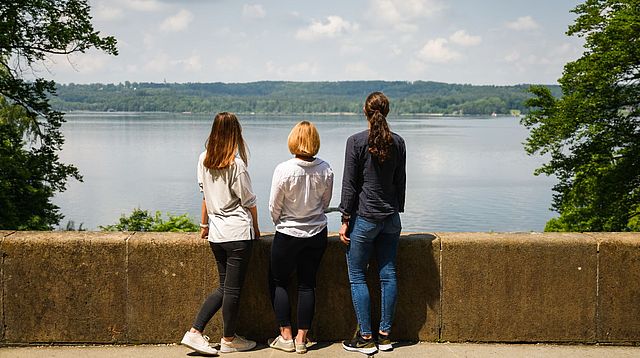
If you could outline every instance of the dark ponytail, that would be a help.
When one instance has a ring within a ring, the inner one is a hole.
[[[390,130],[387,123],[386,118],[389,112],[389,102],[386,96],[381,92],[373,92],[366,99],[364,107],[364,111],[370,126],[368,141],[369,151],[381,164],[389,158],[392,147],[393,141]]]

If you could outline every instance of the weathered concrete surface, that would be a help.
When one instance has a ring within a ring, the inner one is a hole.
[[[427,234],[403,235],[400,243],[398,256],[403,258],[397,263],[399,295],[395,322],[402,322],[392,328],[394,334],[405,339],[426,340],[434,340],[438,339],[439,319],[439,242],[433,235]],[[316,310],[310,336],[322,341],[333,341],[351,337],[357,324],[353,311],[345,255],[345,247],[334,234],[329,237],[329,243],[318,273],[316,295]],[[278,334],[278,329],[268,293],[268,275],[269,259],[272,237],[264,237],[255,243],[240,305],[241,309],[238,333],[263,341]],[[370,286],[372,302],[372,319],[375,327],[379,318],[379,306],[380,290],[375,259],[372,259],[368,280]],[[297,283],[294,277],[290,284],[290,300],[292,304],[292,317],[295,327],[295,314],[297,305],[296,288]]]
[[[407,340],[434,341],[439,340],[439,333],[441,312],[440,307],[440,241],[434,234],[420,234],[402,235],[398,250],[397,274],[398,284],[398,297],[396,313],[392,329],[393,335]],[[379,291],[376,296],[380,296]]]
[[[309,333],[314,339],[327,340],[335,340],[351,336],[356,325],[355,318],[351,312],[351,300],[344,254],[344,248],[335,235],[330,235],[329,243],[318,272],[316,294],[316,310],[312,327]],[[238,329],[239,334],[244,334],[262,342],[279,334],[277,322],[271,305],[268,282],[268,276],[270,252],[273,237],[267,234],[254,243],[252,256],[240,303],[241,308]],[[292,319],[294,326],[296,321],[297,297],[296,292],[297,282],[294,274],[289,285]]]
[[[314,318],[313,327],[310,331],[310,335],[316,339],[327,341],[343,339],[352,336],[356,326],[356,321],[352,306],[345,254],[345,247],[340,241],[336,233],[329,236],[328,244],[318,272],[316,294],[316,310]],[[293,282],[293,290],[295,291],[296,282]]]
[[[10,235],[15,231],[0,230],[0,342],[4,340],[5,327],[4,314],[4,294],[5,296],[4,287],[4,271],[3,273],[4,267],[3,263],[4,259],[4,254],[3,245],[5,237]]]
[[[569,345],[530,344],[494,344],[420,343],[400,342],[393,351],[381,353],[375,356],[390,358],[416,358],[428,357],[451,358],[467,357],[482,358],[509,357],[564,358],[598,358],[605,357],[628,358],[637,358],[640,354],[640,347]],[[186,347],[177,345],[162,346],[154,345],[145,346],[99,346],[77,347],[10,347],[0,348],[0,355],[4,358],[99,358],[124,357],[147,358],[163,358],[189,356],[198,356]],[[344,357],[359,358],[365,356],[358,353],[348,352],[343,349],[340,343],[326,343],[322,342],[310,348],[304,358],[325,357]],[[266,357],[279,358],[290,358],[297,355],[268,348],[264,345],[259,345],[256,349],[248,352],[232,353],[234,358]],[[226,356],[221,353],[220,357]]]
[[[252,255],[250,261],[241,296],[238,326],[237,327],[238,334],[253,337],[259,341],[266,341],[267,337],[274,336],[275,318],[272,310],[269,296],[268,281],[269,256],[272,238],[265,235],[260,239],[253,242]]]
[[[442,241],[442,341],[455,341],[535,342],[540,341],[594,342],[596,338],[596,301],[597,243],[595,239],[583,234],[533,233],[527,234],[491,233],[437,233]]]
[[[592,234],[599,240],[599,323],[598,340],[609,342],[638,342],[640,338],[640,240],[638,234],[624,233],[603,233],[601,234]]]
[[[2,245],[3,259],[3,274],[5,342],[124,342],[126,295],[126,259],[125,240],[130,234],[121,233],[50,232],[18,232],[4,238]]]
[[[506,342],[599,342],[640,344],[640,288],[640,234],[441,233],[435,236],[428,234],[404,234],[399,247],[398,262],[399,300],[392,333],[395,339],[422,340]],[[197,238],[197,234],[158,233],[17,232],[12,234],[0,233],[0,285],[4,294],[0,295],[2,342],[6,344],[46,342],[165,343],[178,341],[189,327],[206,296],[217,286],[218,277],[215,262],[207,241]],[[319,270],[315,320],[310,335],[319,341],[337,341],[351,336],[356,326],[350,295],[345,258],[345,248],[333,234]],[[263,342],[278,332],[268,293],[268,262],[272,238],[268,235],[255,244],[240,306],[238,333]],[[379,287],[375,260],[371,260],[370,277],[374,330],[379,314]],[[221,311],[204,330],[214,340],[222,335]],[[291,313],[295,318],[295,296]]]
[[[179,342],[183,335],[190,327],[205,296],[205,278],[211,268],[209,263],[213,260],[207,240],[199,239],[196,233],[139,233],[132,236],[128,241],[128,302],[126,306],[127,326],[127,340],[132,343],[156,343]]]

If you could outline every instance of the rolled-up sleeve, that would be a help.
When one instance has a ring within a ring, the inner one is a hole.
[[[339,209],[343,214],[349,215],[353,214],[357,200],[357,160],[353,137],[349,137],[346,144],[345,153],[345,158],[342,183],[341,198]]]
[[[331,198],[332,198],[333,182],[334,175],[332,170],[329,167],[326,175],[326,179],[325,183],[327,187],[326,187],[324,192],[322,196],[322,200],[323,210],[327,210],[330,204]]]
[[[273,175],[270,195],[269,202],[269,209],[272,220],[275,225],[278,222],[281,214],[283,204],[284,196],[284,192],[281,186],[281,176],[278,169],[276,169]]]
[[[242,207],[248,208],[256,206],[256,196],[253,192],[250,178],[248,172],[242,170],[237,176],[231,186],[231,188],[238,198],[240,199],[240,203]]]
[[[200,189],[200,192],[203,193],[204,191],[203,182],[204,184],[204,167],[202,155],[199,158],[197,166],[197,177],[198,185]]]

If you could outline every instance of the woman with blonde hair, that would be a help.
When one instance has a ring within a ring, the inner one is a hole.
[[[197,315],[192,327],[184,336],[181,343],[200,353],[207,354],[217,354],[217,350],[209,345],[209,338],[202,334],[204,328],[218,310],[222,309],[223,323],[223,336],[220,341],[220,352],[246,351],[255,347],[255,342],[236,335],[236,329],[240,296],[250,257],[253,240],[260,237],[256,205],[256,197],[253,192],[247,166],[247,152],[240,123],[233,113],[223,112],[215,116],[210,134],[206,143],[206,150],[199,157],[197,168],[198,183],[204,196],[202,202],[201,238],[208,240],[216,261],[219,277],[219,287],[208,296]]]
[[[333,172],[329,164],[316,156],[320,147],[320,138],[317,130],[313,124],[307,121],[302,121],[293,128],[288,137],[288,149],[294,157],[278,165],[274,171],[269,204],[269,210],[276,229],[271,250],[270,267],[270,288],[273,307],[281,334],[269,342],[270,347],[289,352],[307,353],[307,333],[311,325],[315,309],[316,274],[327,245],[327,219],[324,211],[328,208],[332,196]],[[289,279],[296,270],[298,285],[297,332],[294,337],[292,329],[289,298],[287,290]]]
[[[346,257],[353,304],[359,327],[353,339],[343,341],[343,349],[372,355],[378,350],[387,351],[393,348],[389,337],[394,315],[397,295],[396,272],[396,257],[401,228],[401,223],[399,213],[404,211],[406,184],[406,149],[404,140],[397,134],[390,131],[386,118],[390,110],[388,98],[382,92],[373,92],[366,99],[363,110],[368,123],[368,129],[355,134],[348,138],[346,146],[340,209],[342,213],[342,225],[339,232],[340,240],[348,247]],[[377,339],[373,340],[369,291],[366,281],[367,266],[371,255],[376,255],[381,287],[381,315]]]

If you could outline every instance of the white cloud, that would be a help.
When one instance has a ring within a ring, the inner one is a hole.
[[[155,0],[130,0],[122,2],[131,9],[144,12],[151,12],[160,10],[163,7],[161,3]]]
[[[512,22],[508,22],[506,25],[507,28],[518,31],[524,31],[533,30],[539,28],[538,23],[530,16],[519,17],[519,18]]]
[[[345,67],[345,75],[352,79],[373,79],[379,77],[378,73],[372,69],[364,62],[358,62],[354,63],[348,63]]]
[[[468,34],[463,30],[458,30],[449,37],[449,40],[454,43],[463,46],[471,46],[478,45],[482,40],[481,36],[473,36]]]
[[[190,57],[182,60],[179,60],[175,63],[178,65],[188,72],[196,72],[201,70],[202,68],[202,64],[201,57],[198,55],[194,55]]]
[[[143,42],[144,48],[148,50],[153,49],[157,47],[157,42],[156,38],[153,34],[147,33],[146,32],[143,36]]]
[[[265,17],[266,16],[266,12],[261,4],[244,4],[243,6],[243,10],[242,15],[244,18],[251,19],[260,19]]]
[[[192,13],[182,8],[177,14],[172,16],[165,19],[161,25],[161,29],[165,31],[172,32],[182,31],[186,29],[193,19]]]
[[[410,60],[408,65],[407,68],[409,72],[410,73],[414,75],[422,75],[425,71],[427,69],[427,65],[423,62],[418,60],[413,59],[411,60]]]
[[[125,68],[126,72],[130,74],[136,74],[140,71],[138,66],[134,64],[129,64],[125,66]]]
[[[515,62],[519,60],[521,56],[519,51],[514,50],[514,51],[509,52],[508,54],[504,56],[504,60],[509,63]]]
[[[353,55],[362,53],[364,49],[358,44],[354,43],[350,41],[344,41],[340,46],[340,50],[339,50],[341,55]]]
[[[542,65],[544,66],[552,64],[554,62],[546,56],[539,56],[531,54],[526,58],[527,63],[534,65]]]
[[[457,52],[446,47],[447,42],[448,43],[447,39],[442,38],[438,38],[434,40],[429,40],[418,53],[418,57],[426,62],[443,63],[456,60],[460,58],[461,54]]]
[[[172,59],[165,53],[160,53],[145,63],[142,67],[146,72],[159,73],[175,71],[196,72],[201,71],[203,67],[200,55],[195,54],[187,58],[181,59]],[[132,67],[127,70],[133,70],[137,67]]]
[[[98,3],[93,9],[94,16],[97,20],[108,21],[118,20],[123,18],[124,13],[122,9],[120,8],[107,6],[102,3]]]
[[[410,21],[418,19],[432,16],[445,8],[444,3],[439,0],[371,0],[369,12],[369,17],[376,21],[380,20],[385,23],[392,26],[395,30],[403,32],[413,32],[417,30],[418,26]]]
[[[224,72],[230,72],[238,70],[241,60],[239,57],[232,55],[227,55],[218,57],[215,61],[216,70]]]
[[[165,72],[171,67],[170,61],[167,55],[163,53],[153,58],[145,64],[143,68],[148,72]]]
[[[326,22],[316,21],[314,20],[308,27],[298,30],[295,36],[296,39],[303,40],[314,40],[322,38],[334,38],[343,34],[357,30],[359,26],[358,24],[349,22],[338,16],[328,16]]]
[[[87,75],[99,73],[107,69],[108,66],[112,59],[107,55],[102,53],[91,51],[91,52],[68,55],[58,55],[48,58],[55,64],[61,64],[60,68],[64,70],[72,69],[75,72],[83,75]]]
[[[265,66],[268,74],[276,76],[282,78],[289,79],[297,77],[299,78],[307,76],[315,76],[318,72],[318,65],[315,63],[306,62],[306,61],[298,63],[288,66],[278,66],[271,61],[268,61]]]

